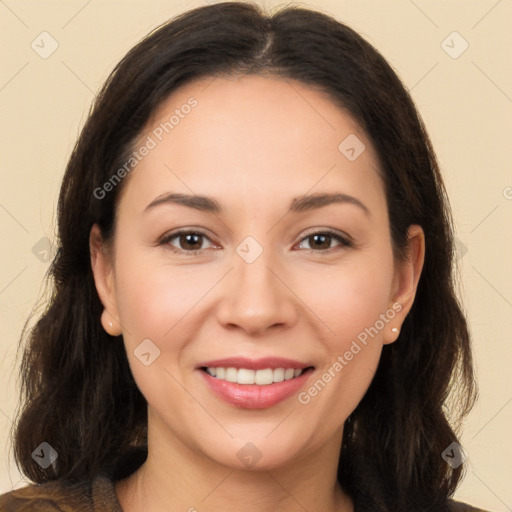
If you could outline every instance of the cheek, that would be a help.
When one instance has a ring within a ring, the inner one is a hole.
[[[183,266],[174,268],[168,265],[149,262],[143,257],[133,254],[128,257],[120,259],[116,267],[116,293],[119,316],[122,324],[124,341],[130,366],[138,387],[149,403],[153,405],[159,404],[158,409],[165,410],[170,407],[169,399],[172,395],[172,405],[186,412],[186,399],[175,380],[181,381],[181,357],[189,341],[193,339],[199,323],[189,321],[195,313],[195,307],[215,281],[212,275],[206,276],[200,272],[189,270]],[[161,394],[164,389],[168,392]]]
[[[392,281],[393,266],[390,258],[376,259],[371,259],[352,265],[342,266],[329,272],[319,271],[307,281],[302,283],[301,290],[306,302],[325,325],[329,327],[329,335],[327,339],[332,350],[337,349],[342,350],[349,341],[354,339],[367,328],[371,328],[388,307]]]
[[[318,369],[316,378],[298,397],[298,402],[308,408],[310,421],[315,422],[317,418],[323,418],[324,425],[314,428],[324,428],[330,431],[335,429],[341,419],[346,419],[354,410],[371,383],[379,362],[382,349],[382,334],[384,329],[389,329],[395,313],[390,307],[389,300],[393,271],[392,256],[365,261],[364,265],[358,265],[348,269],[338,270],[336,275],[321,276],[315,281],[319,286],[309,286],[310,298],[315,305],[312,309],[329,329],[323,339],[323,347],[325,351],[322,364]]]
[[[119,314],[128,339],[132,343],[145,338],[153,338],[157,340],[164,338],[172,339],[172,331],[181,329],[181,320],[192,311],[194,307],[207,292],[215,280],[211,270],[207,275],[195,268],[182,266],[174,267],[160,263],[150,262],[144,259],[133,256],[124,259],[118,263],[116,271],[116,292]]]

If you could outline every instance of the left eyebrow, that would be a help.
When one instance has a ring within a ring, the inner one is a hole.
[[[320,193],[316,194],[307,195],[296,197],[292,202],[290,208],[290,212],[300,212],[320,208],[332,204],[338,203],[355,205],[364,211],[367,216],[370,216],[370,212],[367,206],[362,203],[359,199],[349,195],[341,193]]]
[[[297,197],[293,199],[289,208],[290,212],[297,213],[317,209],[332,204],[350,204],[356,206],[364,211],[366,215],[370,216],[370,211],[360,200],[352,196],[341,193],[319,193],[317,194],[305,195]],[[181,194],[177,193],[165,193],[155,198],[143,211],[147,212],[160,205],[169,204],[176,204],[181,205],[201,211],[219,214],[223,211],[219,202],[212,198],[205,196]]]

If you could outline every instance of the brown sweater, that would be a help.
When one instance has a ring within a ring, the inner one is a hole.
[[[0,512],[123,512],[115,492],[114,482],[126,476],[143,462],[139,452],[126,459],[121,459],[120,463],[114,471],[109,474],[103,472],[91,481],[85,481],[78,483],[65,483],[61,481],[54,481],[36,485],[29,485],[0,496]],[[475,508],[463,503],[450,500],[450,510],[454,512],[487,512],[482,509]]]

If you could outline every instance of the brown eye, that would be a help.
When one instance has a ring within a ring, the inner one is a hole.
[[[343,237],[338,234],[329,232],[320,232],[311,234],[306,237],[301,241],[300,245],[303,245],[307,240],[309,247],[301,247],[315,251],[320,251],[324,252],[337,246],[347,247],[351,245],[349,241]],[[331,244],[333,241],[338,242],[336,245]]]
[[[309,243],[310,241],[310,246],[314,249],[328,249],[331,247],[331,243],[333,238],[331,235],[320,234],[316,234],[308,237]]]
[[[198,252],[206,248],[210,248],[212,245],[208,237],[203,233],[192,231],[182,231],[170,235],[166,237],[161,241],[161,245],[168,245],[177,252],[192,253]],[[208,240],[211,245],[207,247],[203,247],[205,240]]]
[[[188,250],[197,250],[201,248],[202,244],[202,234],[192,233],[190,234],[185,234],[179,235],[179,238],[178,238],[181,248]]]

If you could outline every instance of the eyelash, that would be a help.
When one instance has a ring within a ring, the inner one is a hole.
[[[181,230],[165,236],[158,242],[158,245],[168,247],[176,253],[190,255],[196,255],[205,250],[206,249],[192,250],[185,250],[174,247],[170,243],[170,241],[183,235],[198,235],[211,241],[209,237],[204,233],[198,230]],[[345,237],[332,230],[326,229],[327,230],[316,231],[308,234],[300,240],[299,245],[306,240],[316,235],[326,235],[338,241],[340,246],[346,248],[353,247],[353,242],[347,237]],[[306,249],[317,254],[329,254],[337,247],[332,247],[325,250]]]

